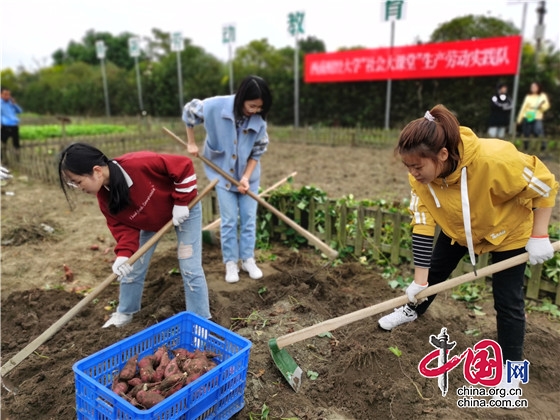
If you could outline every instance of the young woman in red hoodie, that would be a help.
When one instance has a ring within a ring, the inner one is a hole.
[[[183,279],[187,309],[207,319],[211,317],[209,307],[208,289],[201,261],[202,233],[201,204],[197,204],[189,211],[188,204],[197,196],[197,179],[192,162],[188,157],[144,151],[131,153],[112,159],[107,158],[100,150],[88,144],[76,143],[67,147],[60,155],[59,168],[60,185],[69,203],[68,188],[78,189],[86,193],[96,195],[100,209],[106,219],[108,227],[117,242],[115,249],[116,259],[112,267],[114,273],[119,276],[120,286],[119,304],[117,310],[105,324],[103,328],[113,325],[120,327],[131,322],[134,313],[140,310],[144,283],[151,257],[157,245],[152,246],[138,261],[131,265],[126,261],[172,218],[178,240],[177,248],[180,271]]]

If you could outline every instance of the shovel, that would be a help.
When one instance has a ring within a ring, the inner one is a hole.
[[[335,329],[397,307],[402,306],[409,302],[407,295],[399,297],[334,318],[316,324],[277,338],[273,338],[269,340],[270,353],[274,362],[292,388],[297,392],[301,386],[302,376],[302,370],[284,348],[289,345]],[[461,284],[472,281],[515,266],[524,263],[528,260],[528,252],[485,267],[476,272],[470,272],[429,287],[421,292],[416,296],[419,300],[424,298],[455,287]],[[554,251],[560,250],[560,240],[552,244]]]
[[[110,284],[117,279],[117,275],[113,273],[95,288],[76,305],[45,331],[4,364],[1,368],[2,385],[10,392],[16,390],[5,377],[8,373],[57,332],[70,320],[99,294]],[[169,230],[173,225],[172,220],[170,220],[152,237],[129,258],[127,262],[131,265],[135,262]],[[209,192],[213,189],[217,181],[211,183],[188,204],[190,209],[196,204]]]

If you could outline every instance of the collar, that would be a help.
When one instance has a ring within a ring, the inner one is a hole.
[[[128,174],[117,161],[113,160],[111,162],[115,164],[122,172],[124,176],[127,183],[127,186],[130,188],[133,184],[133,182],[131,178]],[[104,187],[108,190],[110,189],[106,186]]]

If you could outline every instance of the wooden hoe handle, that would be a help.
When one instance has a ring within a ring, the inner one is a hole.
[[[395,308],[404,305],[408,302],[407,295],[399,297],[334,318],[330,319],[277,338],[276,342],[279,349],[322,333],[328,332],[340,327]],[[418,294],[416,298],[421,299],[455,287],[461,284],[492,275],[492,274],[518,265],[527,262],[528,258],[528,252],[522,254],[482,268],[477,271],[477,275],[472,272],[464,274],[427,288]],[[554,251],[560,251],[560,240],[552,244]]]

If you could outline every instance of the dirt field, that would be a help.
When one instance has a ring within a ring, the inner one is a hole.
[[[530,362],[530,382],[522,387],[529,408],[515,410],[457,408],[457,389],[467,384],[460,368],[449,373],[449,393],[443,398],[435,379],[422,378],[416,366],[430,350],[429,337],[445,326],[456,347],[452,355],[458,354],[484,338],[497,339],[491,296],[481,301],[483,315],[476,316],[464,303],[451,299],[451,293],[441,293],[424,318],[388,333],[377,329],[377,316],[334,330],[331,337],[314,337],[288,347],[288,351],[305,373],[311,370],[319,375],[314,381],[305,377],[300,391],[296,394],[284,379],[270,357],[268,339],[399,296],[401,291],[392,291],[376,266],[366,266],[350,261],[335,267],[326,265],[312,250],[292,251],[279,246],[258,254],[265,276],[257,282],[243,275],[239,284],[226,284],[219,246],[204,245],[203,261],[209,287],[213,321],[253,341],[245,397],[245,407],[234,419],[404,419],[557,419],[560,396],[560,323],[535,312],[528,314],[525,356]],[[2,365],[80,301],[80,293],[97,285],[111,274],[112,252],[105,253],[114,243],[92,196],[79,195],[76,211],[70,212],[59,189],[17,175],[2,187],[1,351]],[[6,376],[18,389],[16,393],[2,389],[1,420],[40,419],[64,420],[76,418],[72,365],[87,356],[185,309],[181,278],[171,272],[176,266],[174,235],[164,236],[153,258],[144,291],[143,306],[130,325],[120,329],[100,329],[112,311],[105,309],[118,299],[118,283],[112,284],[101,293],[98,300],[79,313],[60,331]],[[388,150],[336,148],[282,144],[271,148],[263,159],[263,186],[268,185],[296,170],[295,187],[312,184],[327,191],[331,198],[353,193],[356,198],[402,199],[408,195],[405,172]],[[63,263],[73,269],[74,279],[66,282]],[[559,177],[559,163],[547,161]],[[398,358],[388,347],[397,347],[403,354]],[[55,228],[53,234],[47,234],[42,224]],[[464,333],[473,330],[481,331],[478,337]],[[18,238],[8,246],[3,242],[8,238]],[[266,406],[270,416],[260,415]],[[99,250],[89,248],[98,244]]]

